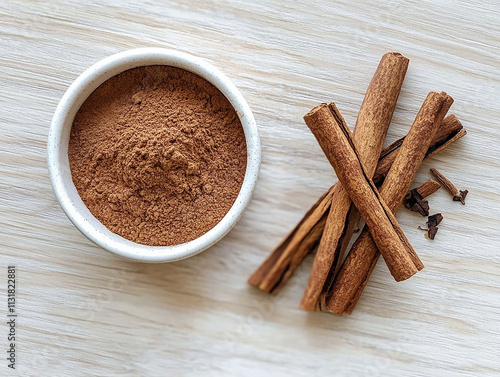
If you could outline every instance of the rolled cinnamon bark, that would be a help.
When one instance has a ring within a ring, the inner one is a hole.
[[[380,190],[380,194],[392,212],[396,212],[401,204],[413,181],[417,171],[446,113],[453,102],[452,98],[444,93],[431,92],[424,102],[418,114],[410,131],[403,142]],[[350,306],[354,307],[380,255],[367,227],[365,227],[353,246],[335,280],[330,293],[326,299],[326,309],[340,315]]]
[[[442,124],[438,130],[431,145],[426,153],[426,157],[432,157],[442,149],[465,135],[465,130],[462,131],[462,125],[455,115],[451,114],[445,118]],[[382,150],[380,159],[373,177],[374,182],[377,184],[383,180],[388,172],[393,163],[399,149],[405,138],[404,136]]]
[[[319,199],[309,210],[300,222],[289,234],[271,253],[268,257],[250,277],[248,283],[266,292],[273,294],[277,294],[281,287],[285,284],[302,261],[317,244],[323,231],[334,192],[333,186],[326,192]]]
[[[263,290],[276,295],[284,284],[285,284],[302,261],[314,248],[318,243],[326,223],[326,215],[330,209],[335,184],[319,198],[317,202],[312,206],[302,219],[283,241],[279,244],[249,279],[249,284],[259,287],[260,282],[266,279],[277,281],[276,285],[270,289]],[[457,140],[466,135],[465,129],[454,115],[448,115],[440,128],[443,137],[437,140],[438,134],[426,154],[426,158],[434,155],[452,144]],[[404,139],[401,138],[383,150],[377,167],[378,179],[373,181],[377,184],[382,183]],[[270,278],[271,271],[275,271],[279,276]],[[273,269],[276,264],[281,264],[284,268]],[[287,258],[280,258],[284,254],[288,254]],[[325,287],[323,294],[329,292]],[[354,224],[351,220],[348,224]],[[385,162],[390,159],[390,163]]]
[[[319,292],[312,301],[316,301],[327,277],[331,266],[345,250],[354,230],[346,224],[354,224],[358,215],[347,194],[340,184],[335,184],[329,191],[308,213],[304,218],[278,247],[271,254],[249,279],[249,283],[271,293],[276,293],[292,274],[305,257],[317,244],[322,233],[326,235],[321,242],[316,258],[320,263],[315,261],[313,271],[321,267],[321,283],[318,279],[313,289]],[[372,174],[376,167],[407,69],[409,60],[398,52],[390,52],[383,56],[371,81],[359,112],[354,132],[354,141],[364,162]],[[326,222],[323,217],[324,213],[329,213]],[[320,278],[319,272],[313,276]],[[317,227],[320,221],[322,228]],[[326,225],[326,232],[322,231]],[[329,199],[330,203],[324,203]],[[342,223],[338,219],[343,219]]]
[[[365,221],[375,243],[382,254],[391,273],[397,282],[407,279],[423,268],[422,263],[406,238],[391,210],[382,198],[362,163],[352,140],[351,134],[335,104],[320,104],[303,117],[307,125],[315,136],[322,149],[336,173],[339,180]]]
[[[441,186],[439,183],[431,178],[429,178],[425,183],[416,188],[416,191],[424,198],[436,192]]]
[[[390,124],[401,88],[408,66],[409,60],[398,53],[388,53],[383,56],[367,90],[365,97],[359,112],[354,130],[353,141],[366,170],[367,175],[371,178],[376,168],[388,128]],[[348,244],[352,236],[359,218],[359,214],[343,186],[338,182],[334,189],[335,194],[333,198],[323,233],[313,264],[309,279],[301,301],[300,308],[304,310],[318,310],[321,292],[332,283],[338,264],[342,259]]]

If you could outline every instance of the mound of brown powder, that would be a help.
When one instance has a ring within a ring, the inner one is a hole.
[[[243,130],[237,115],[225,97],[210,83],[198,76],[181,69],[164,66],[149,66],[128,70],[106,81],[89,96],[76,115],[71,132],[68,154],[73,181],[83,201],[94,216],[113,232],[132,241],[148,245],[174,245],[192,240],[204,234],[218,223],[228,211],[237,197],[245,174],[247,153]]]

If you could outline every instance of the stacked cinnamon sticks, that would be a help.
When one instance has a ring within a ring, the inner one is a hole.
[[[395,281],[406,280],[424,267],[422,263],[405,236],[394,215],[407,195],[419,167],[424,158],[433,156],[467,134],[459,121],[454,115],[445,116],[454,100],[445,93],[431,92],[424,101],[407,136],[382,149],[409,62],[407,58],[398,53],[392,52],[383,56],[367,90],[352,134],[334,103],[319,105],[305,115],[304,120],[316,138],[340,180],[323,194],[286,238],[277,247],[249,279],[249,283],[268,293],[275,294],[281,289],[306,256],[318,246],[312,269],[300,306],[303,310],[326,310],[339,315],[352,312],[381,253]],[[420,199],[435,191],[437,182],[431,180],[414,192]],[[357,227],[361,215],[366,224],[346,257],[346,249]]]

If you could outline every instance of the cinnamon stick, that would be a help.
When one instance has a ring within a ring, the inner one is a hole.
[[[354,219],[358,215],[342,185],[336,184],[311,209],[304,218],[254,273],[249,279],[248,283],[274,295],[288,279],[306,256],[316,245],[325,225],[323,215],[327,213],[330,220],[326,221],[327,235],[340,246],[336,247],[329,241],[327,254],[332,247],[338,253],[346,248],[352,234],[353,229],[345,227],[346,219],[350,218],[349,224],[354,224]],[[354,140],[364,161],[371,170],[376,168],[378,160],[407,69],[409,60],[398,52],[390,52],[383,56],[373,77],[368,88],[358,116],[354,132]],[[325,245],[318,252],[319,259],[325,252]],[[337,219],[344,219],[341,225]],[[331,229],[334,223],[336,229]]]
[[[306,256],[312,251],[319,241],[317,234],[322,234],[326,221],[323,215],[328,214],[331,205],[334,185],[320,197],[316,203],[310,208],[303,218],[289,234],[273,251],[249,279],[250,284],[272,294],[277,294]],[[457,140],[466,135],[465,129],[454,115],[448,115],[439,129],[444,136],[440,139],[434,138],[433,143],[426,153],[426,158],[434,155],[452,144]],[[377,171],[379,176],[375,183],[382,183],[404,139],[402,138],[385,148],[380,157]],[[264,289],[259,284],[266,279],[277,282],[273,287]],[[288,254],[288,258],[282,258],[282,254]],[[279,269],[274,267],[280,265]],[[324,293],[329,290],[325,289]]]
[[[452,114],[446,117],[437,132],[431,145],[426,153],[426,157],[431,157],[452,143],[464,136],[466,133],[461,123],[456,116]],[[386,148],[384,148],[381,154],[381,160],[378,165],[373,177],[373,181],[378,184],[382,182],[393,163],[399,149],[405,138],[405,137],[399,139]]]
[[[402,281],[410,277],[423,268],[422,263],[409,243],[390,209],[380,195],[374,183],[369,177],[367,172],[360,159],[352,140],[351,134],[338,110],[334,104],[323,104],[310,111],[304,118],[306,123],[316,138],[326,156],[336,172],[337,176],[366,223],[375,243],[382,254],[391,273],[396,281]]]
[[[436,191],[440,189],[441,185],[436,181],[431,178],[429,178],[425,183],[416,188],[416,191],[424,198],[429,196],[436,192]]]
[[[326,220],[327,212],[330,207],[334,192],[332,187],[320,197],[320,198],[309,210],[298,224],[289,234],[273,251],[269,256],[249,278],[248,283],[259,288],[264,291],[272,294],[276,294],[284,283],[289,279],[294,271],[311,250],[316,246],[323,231]]]
[[[455,115],[451,114],[446,117],[443,121],[442,125],[437,131],[434,139],[432,144],[426,153],[426,158],[431,158],[449,145],[467,134],[461,123]]]
[[[368,175],[371,178],[376,168],[386,135],[409,63],[408,59],[398,53],[388,53],[383,56],[366,92],[365,97],[359,112],[353,134],[353,140]],[[310,275],[300,306],[304,310],[318,310],[318,300],[325,285],[330,286],[339,263],[342,259],[348,244],[354,232],[359,215],[348,194],[341,184],[337,183],[334,187],[334,194],[321,240],[315,257]]]
[[[380,194],[386,201],[391,211],[396,212],[415,177],[417,171],[446,113],[453,102],[452,98],[444,93],[430,92],[424,102],[407,136],[404,140],[391,168],[380,190]],[[366,226],[353,246],[333,284],[331,291],[326,300],[326,309],[340,315],[346,310],[352,310],[362,292],[375,265],[380,255],[376,245]]]

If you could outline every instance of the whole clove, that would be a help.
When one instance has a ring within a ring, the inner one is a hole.
[[[454,201],[460,201],[464,206],[465,204],[465,199],[468,193],[468,190],[459,190],[459,194],[458,195],[454,195],[452,199]]]
[[[420,194],[416,188],[410,190],[410,192],[405,196],[403,204],[404,204],[405,208],[418,213],[424,216],[429,216],[429,206],[428,201],[424,199],[422,195]]]
[[[427,223],[426,221],[427,229],[424,229],[420,227],[418,228],[427,232],[426,234],[427,238],[433,240],[438,230],[438,226],[441,222],[443,219],[443,215],[442,217],[441,213],[438,213],[427,217],[429,218],[428,219]]]
[[[403,203],[406,208],[412,211],[419,213],[423,216],[429,216],[429,205],[427,200],[424,200],[424,198],[432,194],[438,190],[441,186],[439,183],[432,179],[428,179],[425,183],[418,187],[411,190],[405,197]]]
[[[438,169],[431,168],[430,171],[447,190],[453,197],[453,201],[460,201],[464,206],[465,204],[465,199],[468,193],[468,190],[458,190],[453,183],[437,170]]]

